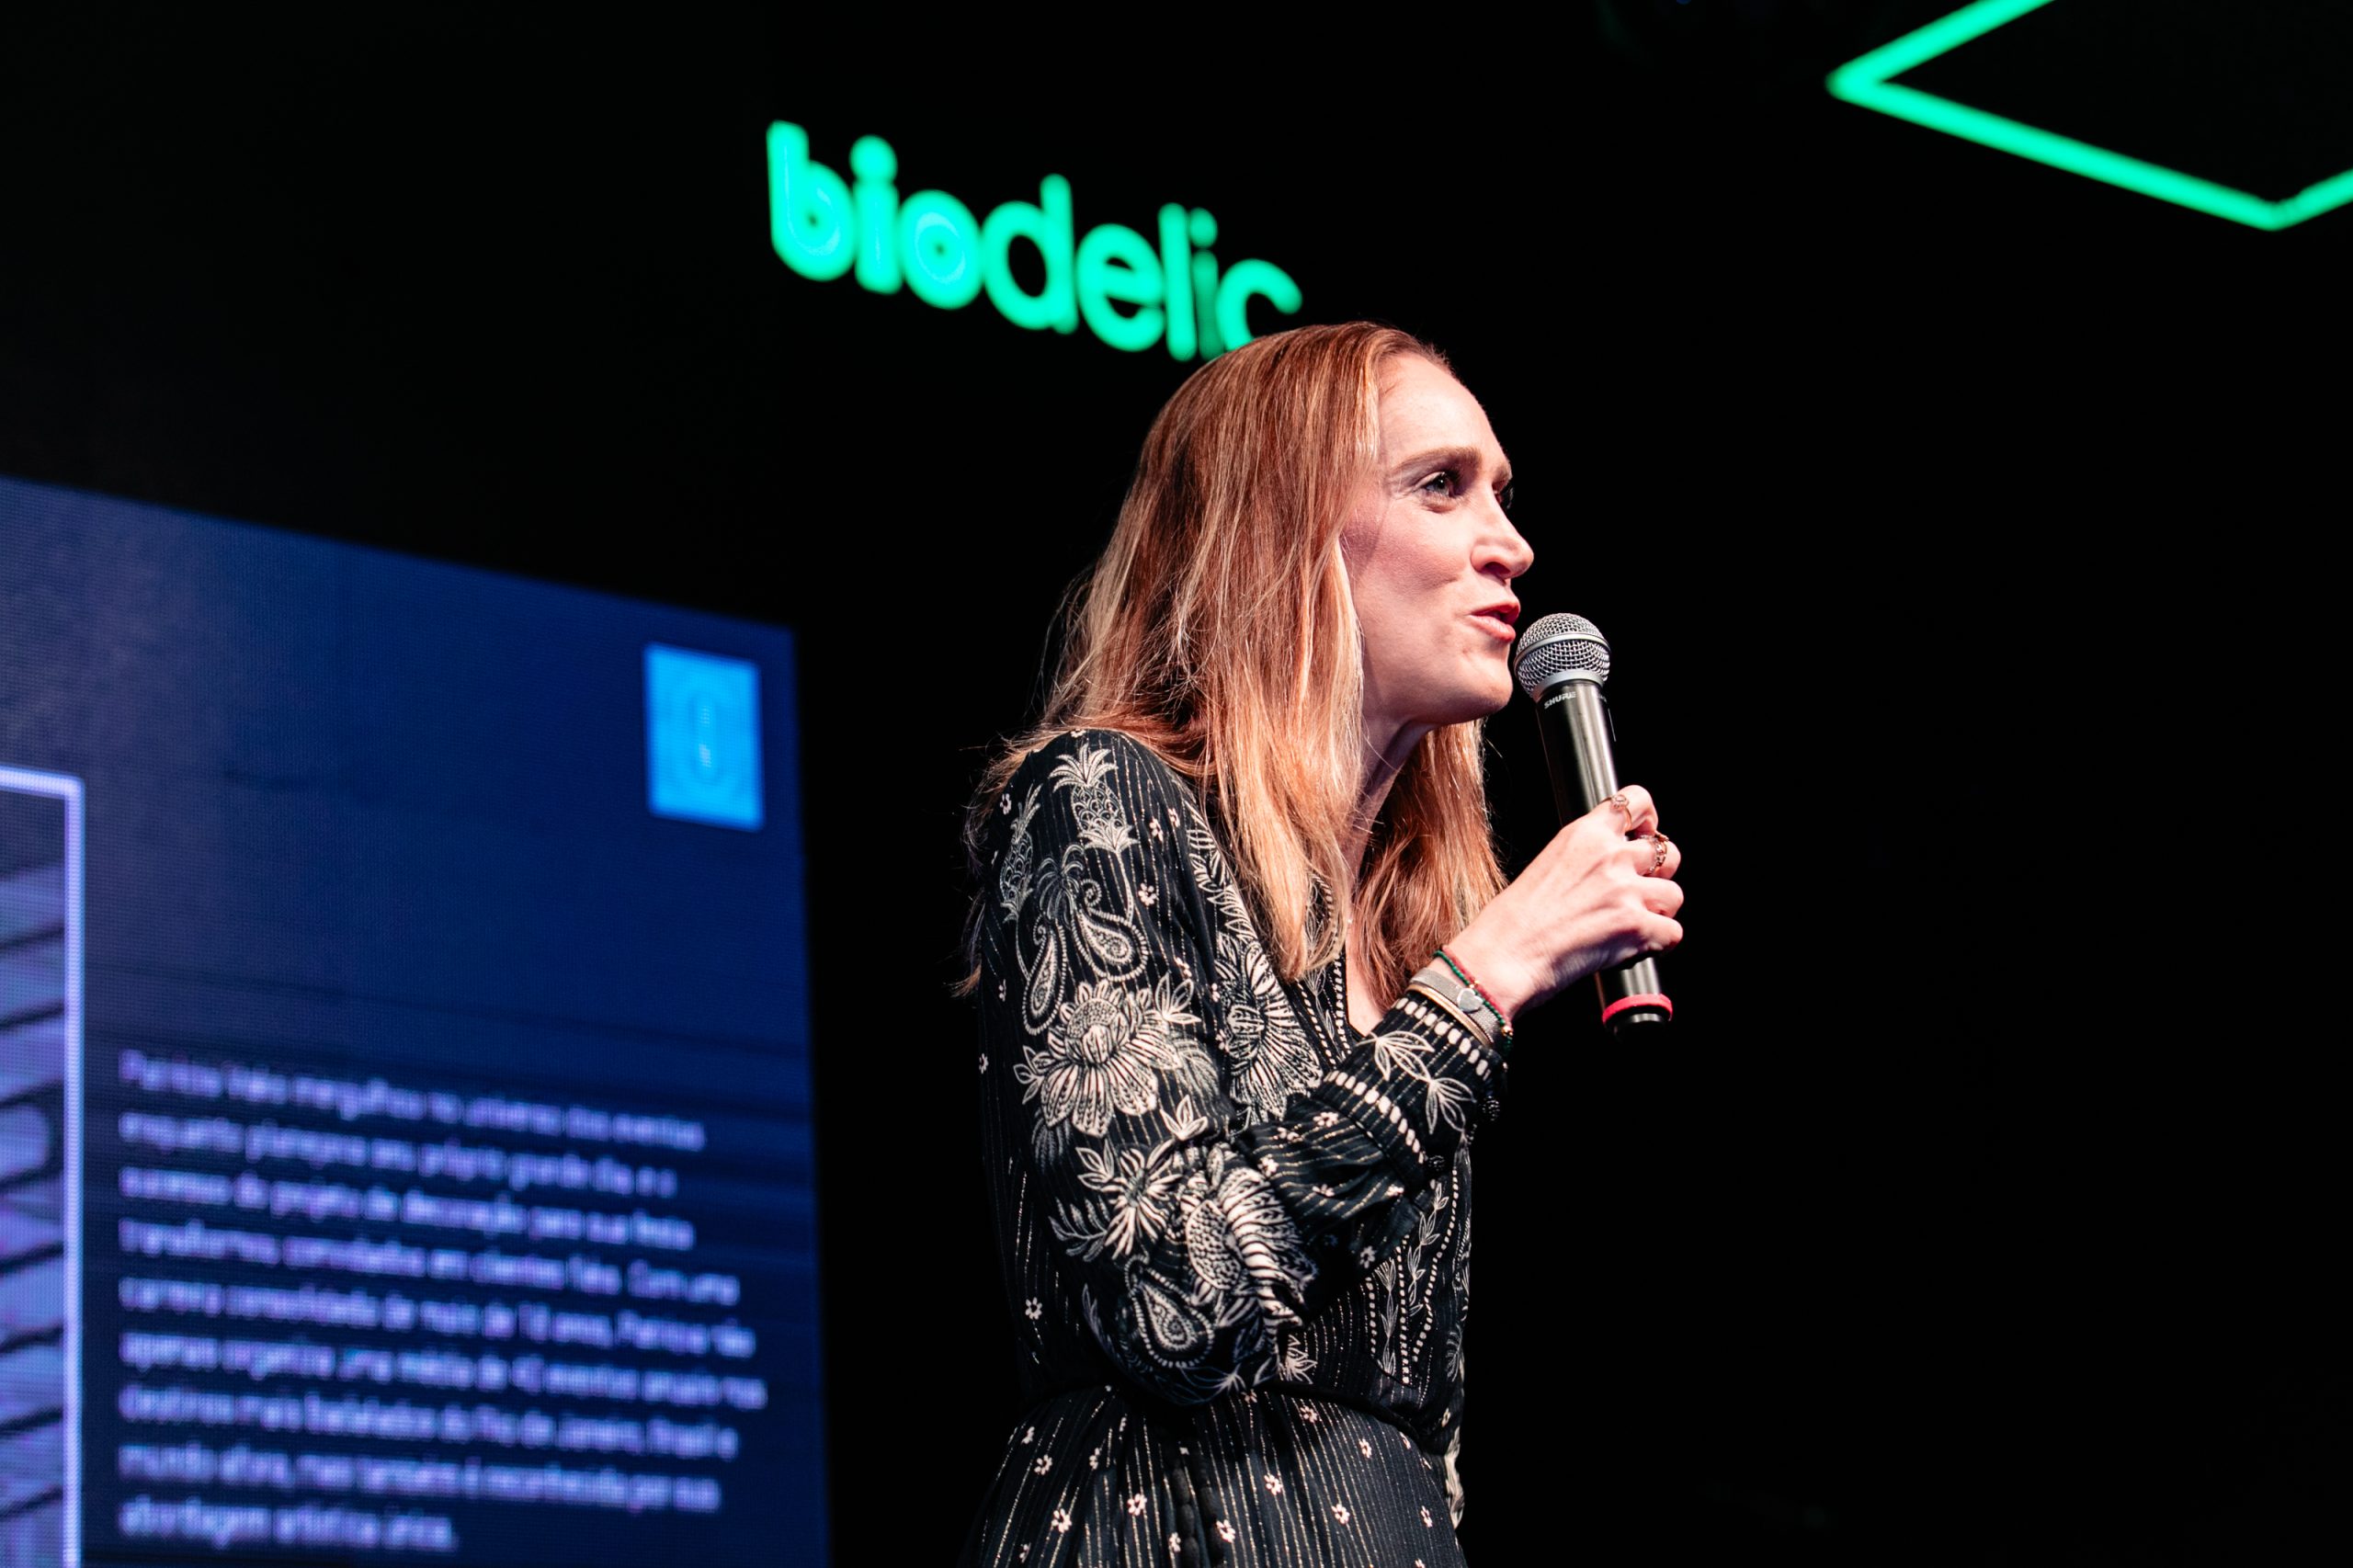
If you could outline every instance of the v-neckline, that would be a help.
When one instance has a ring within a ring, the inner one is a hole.
[[[1335,961],[1336,1013],[1350,1046],[1371,1039],[1370,1031],[1361,1028],[1355,1023],[1350,1006],[1351,992],[1347,970],[1347,950],[1344,943],[1341,954]]]

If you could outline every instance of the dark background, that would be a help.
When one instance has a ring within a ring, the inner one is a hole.
[[[1557,8],[1540,32],[1438,12],[1295,35],[1208,11],[1130,38],[1037,15],[949,37],[911,20],[861,34],[779,9],[592,25],[560,10],[244,16],[109,7],[6,24],[0,66],[0,472],[791,625],[801,658],[835,1536],[842,1562],[944,1560],[1019,1411],[972,1160],[970,1017],[946,996],[963,893],[956,823],[987,746],[1031,701],[1054,604],[1105,538],[1143,430],[1183,366],[790,272],[768,247],[761,129],[791,119],[836,169],[859,133],[892,141],[904,190],[940,187],[983,210],[1067,175],[1083,228],[1184,199],[1216,211],[1222,256],[1273,259],[1302,285],[1305,321],[1377,315],[1443,345],[1515,459],[1531,612],[1574,608],[1611,635],[1622,772],[1653,787],[1690,860],[1675,1040],[1635,1054],[1600,1037],[1581,997],[1530,1018],[1510,1119],[1483,1147],[1466,1547],[1487,1564],[1580,1551],[1611,1561],[2211,1562],[2334,1538],[2353,1449],[2331,1255],[2342,1244],[2333,976],[2303,910],[2333,878],[2325,559],[2343,428],[2347,213],[2264,234],[1972,146],[1830,100],[1824,73],[1949,7],[1938,0],[1616,0]],[[2324,4],[2209,4],[2060,0],[1920,85],[2276,198],[2353,165],[2346,28]],[[1499,829],[1522,858],[1550,825],[1533,733],[1518,708],[1494,724]]]

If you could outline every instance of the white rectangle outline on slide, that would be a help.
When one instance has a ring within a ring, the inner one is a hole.
[[[0,767],[0,790],[61,799],[65,813],[64,1131],[63,1164],[65,1267],[63,1358],[65,1370],[63,1568],[80,1568],[81,1474],[83,1177],[82,1156],[83,1112],[83,782],[75,777]]]

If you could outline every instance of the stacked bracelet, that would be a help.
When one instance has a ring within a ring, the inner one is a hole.
[[[1482,1020],[1487,1016],[1484,1008],[1477,1006],[1474,997],[1470,1009],[1457,1004],[1456,997],[1461,989],[1439,965],[1433,964],[1417,972],[1408,983],[1408,991],[1422,997],[1433,1010],[1460,1026],[1466,1035],[1489,1050],[1500,1053],[1501,1049],[1491,1024]]]
[[[1472,992],[1493,1017],[1503,1042],[1507,1047],[1511,1041],[1513,1034],[1512,1028],[1500,1007],[1478,983],[1442,947],[1435,950],[1434,957],[1444,964],[1461,983]]]
[[[1434,961],[1414,974],[1411,983],[1430,994],[1472,1028],[1491,1049],[1506,1053],[1513,1040],[1512,1027],[1490,996],[1440,949]]]

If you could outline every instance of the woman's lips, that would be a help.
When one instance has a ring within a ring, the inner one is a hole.
[[[1516,638],[1514,625],[1518,612],[1518,606],[1515,604],[1506,606],[1492,606],[1474,612],[1472,617],[1503,641],[1509,642]]]

